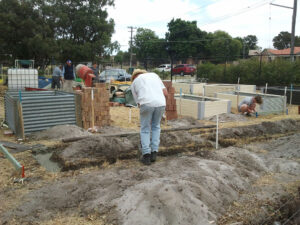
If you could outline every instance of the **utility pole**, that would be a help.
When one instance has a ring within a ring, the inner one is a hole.
[[[296,22],[297,6],[297,0],[294,0],[294,6],[292,7],[285,6],[276,4],[270,3],[270,5],[276,6],[289,9],[293,9],[292,23],[291,40],[291,49],[290,53],[291,61],[294,61],[294,53],[295,37],[295,28]]]
[[[295,38],[295,28],[296,22],[297,6],[297,0],[294,0],[293,12],[292,21],[292,25],[291,40],[291,53],[290,51],[291,56],[291,60],[294,61],[294,54]]]
[[[128,28],[131,30],[129,32],[131,33],[130,42],[130,69],[132,66],[132,48],[133,34],[133,30],[137,28],[135,27],[129,26]]]

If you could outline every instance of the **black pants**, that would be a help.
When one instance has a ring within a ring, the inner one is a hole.
[[[51,88],[54,89],[55,89],[56,86],[58,90],[59,88],[60,90],[60,77],[58,76],[54,76],[52,77],[52,81]]]

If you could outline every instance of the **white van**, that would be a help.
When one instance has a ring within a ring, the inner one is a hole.
[[[154,69],[157,70],[160,72],[170,72],[171,70],[171,65],[169,64],[163,64]]]

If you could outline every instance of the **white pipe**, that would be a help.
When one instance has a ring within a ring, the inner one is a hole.
[[[284,95],[284,100],[285,98],[284,105],[284,112],[282,113],[286,113],[287,105],[286,92],[287,94],[287,86],[285,86]]]
[[[292,103],[292,95],[293,89],[293,85],[291,83],[290,94],[290,102],[289,104],[291,107]]]
[[[219,124],[219,118],[217,113],[216,118],[216,149],[218,149],[218,138]]]
[[[238,110],[239,100],[240,86],[239,85],[240,81],[240,77],[238,78],[237,87],[237,112]]]

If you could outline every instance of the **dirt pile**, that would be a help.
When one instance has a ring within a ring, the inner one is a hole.
[[[69,178],[61,179],[29,193],[23,200],[20,206],[7,211],[0,216],[2,224],[14,218],[21,224],[38,224],[44,221],[51,221],[57,214],[64,215],[77,215],[81,217],[86,217],[90,214],[105,215],[105,224],[126,224],[130,225],[149,224],[196,224],[201,225],[216,224],[219,217],[225,214],[233,202],[242,209],[242,202],[251,199],[265,206],[263,210],[259,207],[255,212],[250,206],[244,211],[240,210],[238,215],[231,211],[231,217],[222,221],[239,222],[246,224],[260,224],[272,211],[272,198],[276,200],[287,193],[287,184],[300,180],[300,162],[284,156],[277,158],[277,152],[283,152],[288,147],[287,143],[293,141],[293,146],[300,145],[300,133],[286,138],[286,142],[282,139],[270,142],[270,150],[263,149],[265,144],[253,144],[250,151],[244,148],[231,147],[217,151],[212,151],[208,158],[190,157],[186,156],[180,157],[170,157],[166,160],[162,160],[148,167],[122,168],[114,168]],[[280,181],[276,183],[267,182],[259,186],[259,180],[268,174],[272,174],[272,179]],[[253,221],[234,220],[239,216]],[[103,146],[108,144],[103,140]],[[247,216],[251,210],[251,217]],[[0,195],[6,194],[0,191]]]
[[[58,151],[53,155],[53,159],[61,163],[63,170],[75,169],[92,165],[101,165],[105,162],[113,163],[118,159],[129,159],[138,158],[138,156],[140,145],[139,134],[134,134],[127,137],[102,137],[96,135],[73,143],[68,147],[62,151]],[[190,151],[191,152],[200,151],[214,147],[215,133],[206,134],[202,133],[202,129],[197,132],[181,131],[168,132],[161,134],[161,141],[159,155],[166,156]],[[238,140],[244,138],[268,137],[269,135],[287,133],[300,130],[300,122],[293,120],[281,120],[283,121],[271,122],[263,122],[262,124],[233,128],[225,128],[220,130],[219,143],[224,147],[237,143]]]
[[[119,133],[126,132],[132,132],[136,131],[132,129],[127,129],[115,126],[104,126],[100,128],[97,131],[97,133],[101,134],[105,134],[107,135]]]
[[[28,137],[34,140],[53,139],[60,140],[64,138],[80,137],[83,136],[91,135],[90,133],[79,127],[75,125],[58,125],[60,126],[55,126],[48,129],[40,132],[35,132]]]
[[[234,114],[230,113],[232,114],[220,114],[219,117],[219,122],[229,122],[242,121],[246,121],[250,120],[245,116],[240,114]],[[206,118],[205,120],[213,121],[216,122],[216,116],[211,116],[213,117]]]
[[[282,120],[273,122],[263,122],[260,124],[231,128],[224,128],[219,130],[219,140],[220,144],[224,147],[230,146],[236,143],[240,139],[246,139],[261,140],[270,136],[277,134],[286,134],[295,132],[300,130],[300,120],[286,119]],[[207,137],[214,142],[215,139],[215,133],[213,133]]]
[[[174,128],[184,127],[197,126],[203,125],[202,124],[202,123],[195,119],[191,117],[183,117],[185,118],[181,118],[174,120],[170,120],[168,121],[168,125]]]
[[[104,162],[113,163],[118,159],[131,159],[139,157],[140,141],[139,134],[134,134],[127,137],[103,137],[95,135],[73,143],[62,151],[58,151],[54,153],[52,159],[59,162],[62,166],[63,170],[76,169],[83,167],[94,165],[98,165],[101,166]],[[185,131],[176,131],[178,132],[166,133],[161,133],[161,148],[159,154],[162,155],[172,155],[180,152],[196,150],[200,148],[207,148],[213,146],[210,142],[205,140],[198,135],[193,135]]]

